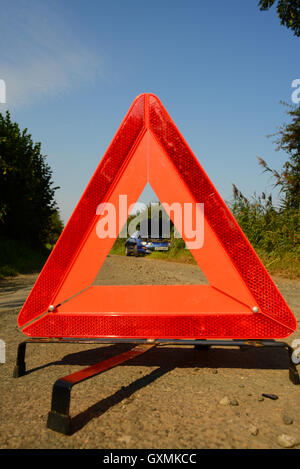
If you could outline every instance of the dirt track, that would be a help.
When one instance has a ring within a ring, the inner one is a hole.
[[[6,364],[0,366],[1,385],[0,434],[0,448],[279,448],[278,435],[285,434],[292,436],[296,443],[294,447],[300,449],[300,386],[294,386],[288,379],[288,361],[285,352],[280,350],[247,350],[216,348],[206,351],[197,351],[190,347],[176,347],[172,346],[156,348],[137,358],[77,386],[72,391],[71,414],[73,418],[74,433],[70,436],[63,436],[46,428],[47,413],[50,409],[52,386],[56,379],[127,349],[127,345],[107,345],[98,347],[94,345],[54,344],[33,344],[28,346],[27,363],[28,374],[18,379],[12,378],[17,346],[25,337],[17,328],[17,315],[37,276],[32,274],[0,282],[0,338],[6,341],[7,349]],[[205,283],[205,279],[197,266],[180,264],[132,257],[109,256],[97,277],[95,284],[148,284]],[[274,277],[275,281],[299,321],[300,317],[300,282]],[[277,394],[278,400],[261,399],[261,393]],[[231,405],[219,404],[226,395],[231,401]],[[286,341],[290,342],[300,336],[298,331]],[[293,423],[288,424],[288,418],[292,419]]]

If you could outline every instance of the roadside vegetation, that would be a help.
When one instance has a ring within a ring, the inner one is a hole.
[[[267,268],[272,272],[278,272],[291,277],[300,277],[300,107],[286,105],[288,109],[287,114],[290,119],[290,123],[281,126],[275,135],[276,151],[284,151],[286,160],[280,171],[272,169],[262,158],[258,158],[259,164],[265,172],[269,173],[273,180],[274,188],[279,189],[279,203],[275,205],[272,199],[272,195],[263,193],[259,195],[255,194],[248,200],[237,187],[233,185],[233,194],[234,198],[231,204],[231,210],[251,243],[257,251]]]
[[[259,196],[254,196],[249,200],[234,186],[235,197],[231,207],[236,219],[267,269],[272,273],[278,273],[293,278],[300,277],[300,257],[299,234],[299,210],[291,208],[287,209],[278,208],[273,205],[271,196],[266,196],[264,193]]]
[[[53,187],[52,173],[45,156],[41,154],[41,144],[33,142],[30,134],[28,134],[27,129],[21,130],[16,122],[12,122],[10,113],[6,111],[6,115],[0,114],[0,277],[3,277],[40,270],[57,239],[63,227],[54,195],[57,187]]]

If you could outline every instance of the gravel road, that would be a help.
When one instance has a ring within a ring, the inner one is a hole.
[[[215,348],[208,351],[198,351],[191,347],[156,347],[137,358],[92,379],[77,385],[72,392],[71,413],[74,432],[71,436],[64,436],[46,428],[46,421],[51,402],[52,385],[59,378],[128,349],[128,345],[29,344],[26,362],[28,371],[26,375],[17,379],[12,377],[18,343],[26,338],[17,328],[17,315],[37,276],[30,274],[0,282],[0,338],[6,342],[6,363],[0,365],[0,381],[0,448],[151,448],[155,449],[166,448],[274,448],[291,447],[300,449],[300,386],[293,385],[288,378],[288,360],[284,350],[250,350]],[[145,258],[108,256],[94,284],[188,284],[207,283],[197,266]],[[273,277],[299,322],[300,318],[300,281]],[[263,392],[278,395],[277,401],[262,397]],[[300,338],[299,329],[287,342]]]

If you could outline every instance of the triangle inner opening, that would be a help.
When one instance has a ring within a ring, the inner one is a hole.
[[[138,200],[130,212],[127,220],[108,255],[96,276],[92,285],[208,285],[209,283],[173,223],[170,219],[149,183],[145,187]]]

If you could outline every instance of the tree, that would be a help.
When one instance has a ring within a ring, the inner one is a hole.
[[[277,12],[280,19],[281,24],[288,28],[292,30],[296,36],[300,36],[300,0],[278,0],[277,5]],[[270,9],[276,2],[276,0],[260,0],[258,5],[262,11]]]
[[[27,129],[21,131],[17,123],[11,121],[10,113],[7,111],[5,116],[0,113],[0,234],[11,239],[19,240],[28,245],[39,248],[43,246],[52,230],[54,213],[58,215],[58,211],[54,196],[57,187],[53,187],[52,172],[45,160],[45,156],[41,154],[41,143],[33,143],[31,136],[27,133]]]
[[[51,215],[49,219],[48,225],[49,229],[47,236],[45,240],[47,245],[50,249],[52,249],[61,233],[64,227],[61,219],[57,210],[55,210]]]

